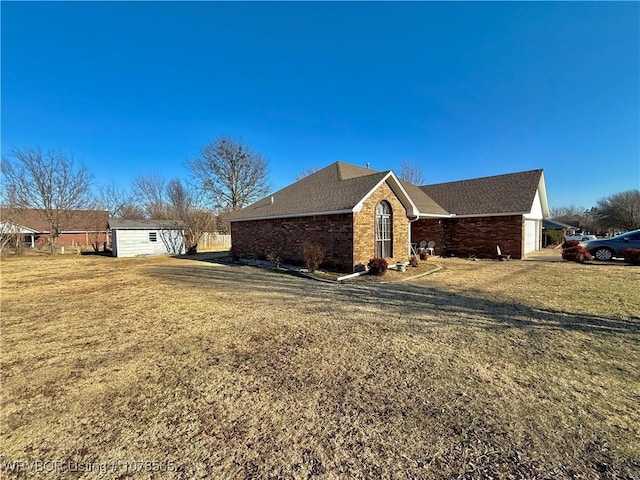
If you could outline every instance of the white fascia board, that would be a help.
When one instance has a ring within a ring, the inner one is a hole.
[[[420,212],[393,172],[391,171],[381,179],[353,208],[353,212],[356,213],[361,211],[364,203],[382,184],[388,180],[391,180],[392,185],[389,186],[399,199],[400,201],[407,210],[407,215],[410,217],[418,216]]]
[[[355,211],[352,209],[346,209],[344,210],[327,211],[313,212],[309,212],[286,214],[281,215],[263,216],[233,219],[229,219],[229,223],[246,221],[267,220],[286,218],[305,217],[324,215],[350,214]]]
[[[454,213],[453,218],[461,218],[484,217],[500,217],[507,216],[522,215],[526,215],[530,212],[509,212],[507,213],[500,213],[478,214],[473,214],[459,215],[455,214]]]
[[[540,201],[542,208],[542,212],[543,218],[549,218],[550,214],[550,210],[548,200],[545,181],[544,176],[544,172],[541,172],[540,180],[539,181],[538,190]]]
[[[40,233],[36,230],[22,225],[17,224],[7,221],[0,222],[3,226],[3,230],[7,229],[6,230],[13,234],[35,234]]]
[[[417,216],[421,219],[428,218],[452,218],[457,216],[454,214],[431,214],[421,213]]]

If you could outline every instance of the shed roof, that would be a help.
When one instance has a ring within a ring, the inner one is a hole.
[[[420,189],[448,211],[457,215],[525,214],[531,212],[536,193],[541,185],[543,170],[533,170],[480,178],[421,186]],[[544,201],[546,205],[546,192]]]
[[[180,230],[184,228],[184,226],[180,221],[174,220],[160,220],[138,219],[124,219],[110,218],[108,222],[110,230],[160,230],[158,229],[166,230]]]

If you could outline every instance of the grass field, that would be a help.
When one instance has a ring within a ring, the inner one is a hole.
[[[34,256],[1,261],[1,444],[2,478],[158,478],[359,478],[638,479],[640,470],[640,268],[621,265],[584,265],[564,263],[434,260],[443,268],[417,280],[393,283],[355,282],[343,285],[317,282],[269,270],[174,258],[118,259],[94,256]]]

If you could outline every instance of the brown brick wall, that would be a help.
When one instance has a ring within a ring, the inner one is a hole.
[[[361,265],[366,265],[375,254],[375,212],[377,204],[386,199],[392,207],[393,229],[393,257],[389,261],[406,261],[409,257],[408,235],[409,227],[405,209],[388,185],[384,183],[364,202],[362,210],[355,214],[325,215],[279,219],[231,222],[232,252],[236,257],[259,258],[275,252],[285,261],[302,262],[302,245],[305,240],[323,246],[326,262],[335,268],[347,271],[352,271]],[[357,239],[354,243],[354,234]]]
[[[359,265],[366,265],[371,258],[375,256],[375,231],[376,207],[380,201],[385,200],[390,203],[392,210],[393,234],[393,257],[387,261],[407,261],[409,257],[409,246],[408,242],[409,226],[406,210],[387,183],[385,182],[364,202],[362,210],[354,215],[354,228],[356,241],[354,245],[354,268]]]
[[[88,232],[90,233],[64,233],[59,236],[56,243],[58,247],[75,247],[80,246],[86,248],[91,248],[92,243],[97,240],[102,249],[103,243],[108,241],[106,232],[100,232],[99,234]],[[50,240],[49,234],[40,234],[35,241],[35,248],[44,248],[48,247]],[[25,244],[29,244],[31,238],[29,235],[25,235],[24,240]]]
[[[353,245],[353,220],[351,214],[339,214],[264,220],[231,222],[232,246],[232,251],[235,256],[249,258],[258,258],[274,253],[278,254],[283,261],[302,262],[302,246],[304,241],[321,245],[325,253],[326,264],[345,271],[351,271],[353,267],[352,249]]]
[[[427,242],[431,241],[435,242],[434,253],[436,255],[440,255],[442,251],[441,249],[443,244],[443,231],[441,227],[443,220],[439,219],[423,219],[411,223],[411,242],[419,244],[422,240]]]
[[[451,218],[439,220],[429,219],[419,220],[412,224],[412,242],[418,242],[423,239],[429,241],[432,236],[436,244],[436,254],[443,254],[464,257],[471,255],[493,258],[497,255],[496,246],[500,246],[502,253],[516,259],[522,258],[523,250],[524,222],[522,215],[509,216],[476,217],[464,218]]]

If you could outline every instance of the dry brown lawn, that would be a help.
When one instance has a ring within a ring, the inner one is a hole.
[[[173,258],[119,259],[94,256],[35,256],[1,261],[1,424],[0,443],[2,478],[158,478],[359,478],[638,479],[640,471],[640,268],[620,265],[581,265],[568,263],[437,261],[443,269],[410,282],[327,284],[268,270]]]

